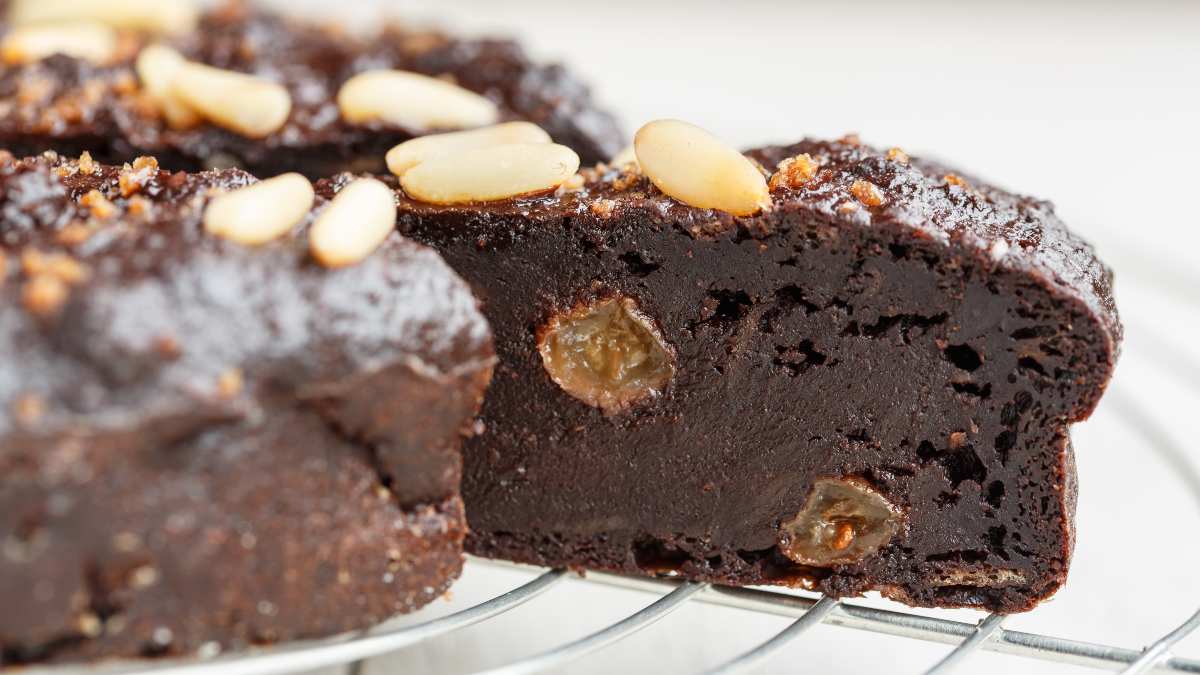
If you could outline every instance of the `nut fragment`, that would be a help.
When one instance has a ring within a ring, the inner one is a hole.
[[[234,367],[224,371],[217,377],[217,392],[219,397],[223,399],[231,399],[237,397],[242,391],[244,387],[244,377],[241,369]]]
[[[208,233],[248,245],[260,245],[271,241],[285,234],[309,213],[315,197],[313,189],[308,179],[298,173],[289,173],[259,182],[215,197],[208,205],[204,214],[204,227]]]
[[[108,198],[101,192],[97,189],[92,189],[80,197],[79,201],[81,205],[89,209],[93,217],[103,220],[112,217],[116,212],[116,208]]]
[[[781,186],[785,186],[794,189],[802,187],[816,176],[820,164],[807,153],[803,153],[793,157],[787,158],[778,164],[777,171],[771,178],[769,184],[770,189],[774,190]]]
[[[357,124],[380,121],[415,131],[438,129],[459,129],[495,124],[500,116],[497,106],[487,98],[440,79],[400,70],[373,70],[356,75],[343,84],[338,93],[337,100],[343,118],[352,123]]]
[[[93,227],[86,223],[78,221],[74,221],[66,225],[56,234],[55,239],[56,242],[65,246],[76,246],[85,242],[90,238],[95,231]]]
[[[95,173],[98,168],[98,164],[93,159],[89,152],[85,151],[79,156],[78,165],[79,172],[85,175],[91,175]]]
[[[652,320],[643,314],[631,298],[617,297],[580,305],[569,311],[554,317],[539,330],[539,349],[546,372],[566,393],[609,414],[618,412],[641,400],[658,395],[675,375],[675,360],[673,351],[665,342]]]
[[[897,147],[893,147],[888,150],[886,156],[887,160],[895,161],[904,164],[908,164],[910,160],[909,156],[904,151]]]
[[[589,211],[593,214],[601,218],[608,218],[612,216],[618,204],[615,200],[607,199],[598,199],[589,206]]]
[[[781,524],[780,537],[780,549],[789,558],[800,564],[818,566],[855,563],[864,559],[889,542],[900,530],[902,517],[898,510],[881,495],[862,481],[854,478],[842,479],[823,478],[816,481],[801,512],[793,519]]]
[[[436,157],[407,170],[400,180],[405,192],[414,199],[435,204],[452,204],[493,201],[554,190],[574,175],[578,169],[580,161],[577,154],[565,146],[547,143],[535,144],[524,143],[496,146]]]
[[[85,612],[78,617],[76,623],[76,627],[81,635],[87,638],[95,638],[100,636],[103,631],[103,623],[97,615],[91,612]]]
[[[78,285],[87,281],[91,274],[89,268],[73,258],[63,254],[54,254],[46,257],[46,273],[55,277],[69,285]]]
[[[314,258],[324,266],[334,268],[355,264],[369,256],[384,242],[395,226],[396,208],[394,195],[386,185],[372,177],[356,180],[343,188],[315,221],[309,233],[310,249]]]
[[[142,190],[150,180],[156,176],[159,169],[157,159],[151,156],[138,156],[131,165],[125,164],[118,178],[118,187],[122,197],[129,197]],[[133,202],[129,204],[132,210]]]
[[[95,22],[74,22],[70,23],[23,26],[14,28],[5,36],[0,46],[0,54],[5,64],[22,64],[41,60],[55,54],[62,54],[99,64],[108,63],[114,59],[117,49],[117,34],[111,27]]]
[[[435,157],[501,145],[526,143],[537,144],[547,144],[551,142],[550,135],[533,123],[517,121],[472,130],[431,135],[412,139],[396,146],[387,153],[386,159],[389,170],[397,176],[403,176],[406,171],[422,162]]]
[[[147,95],[158,109],[171,128],[184,129],[198,125],[201,120],[199,115],[171,93],[177,73],[186,61],[182,55],[172,48],[161,45],[150,45],[140,51],[135,63],[135,69]]]
[[[9,21],[17,26],[35,23],[91,20],[104,23],[110,26],[154,33],[179,34],[195,29],[199,14],[198,8],[193,0],[13,0],[9,13]]]
[[[635,135],[635,151],[642,170],[663,193],[694,207],[718,209],[739,216],[748,216],[770,206],[771,201],[766,180],[751,161],[699,127],[677,120],[658,120],[646,124]]]
[[[22,301],[27,310],[36,316],[47,317],[57,314],[69,297],[69,291],[67,283],[58,277],[49,273],[35,276],[25,283],[22,289]]]
[[[169,94],[211,122],[250,138],[262,138],[282,128],[289,116],[291,109],[291,98],[287,90],[279,84],[248,74],[221,69],[199,63],[185,62],[177,68]]]
[[[27,426],[31,426],[37,423],[46,413],[46,400],[37,394],[30,393],[26,393],[19,396],[12,405],[12,411],[18,423]]]
[[[867,181],[857,180],[851,185],[850,192],[855,198],[864,205],[872,208],[880,206],[885,203],[885,198],[881,190],[875,185]]]

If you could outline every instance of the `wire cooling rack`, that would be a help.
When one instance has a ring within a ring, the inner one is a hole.
[[[617,642],[691,603],[707,603],[796,619],[790,625],[745,653],[728,655],[725,662],[707,671],[709,675],[748,672],[819,623],[950,645],[938,662],[895,667],[902,672],[945,674],[960,665],[975,652],[984,650],[1025,658],[1124,673],[1200,673],[1200,659],[1171,655],[1172,646],[1200,628],[1200,608],[1171,631],[1139,650],[1006,629],[1003,615],[992,614],[975,623],[925,616],[909,611],[877,608],[813,594],[786,593],[758,588],[731,588],[667,578],[644,578],[587,572],[586,582],[635,590],[659,596],[645,607],[595,632],[518,661],[483,671],[487,675],[522,675],[555,671],[582,657]],[[146,675],[280,675],[339,665],[349,666],[352,674],[358,673],[365,659],[391,654],[433,638],[483,622],[533,601],[574,575],[566,570],[543,570],[470,557],[468,566],[500,566],[533,571],[534,578],[504,593],[450,615],[403,627],[374,630],[327,640],[298,643],[199,660],[138,664],[133,671]],[[1187,451],[1162,430],[1141,403],[1119,391],[1111,391],[1107,406],[1179,477],[1200,505],[1200,474],[1189,459]],[[1169,363],[1171,372],[1200,392],[1200,363],[1153,335],[1142,335],[1156,358]]]

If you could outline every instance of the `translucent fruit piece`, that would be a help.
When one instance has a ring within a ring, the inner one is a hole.
[[[793,519],[782,523],[780,548],[785,555],[799,564],[818,566],[855,563],[874,553],[893,538],[901,527],[902,516],[894,506],[878,493],[859,480],[826,478],[816,481],[801,512]]]
[[[674,351],[666,344],[651,319],[640,312],[632,298],[616,297],[580,305],[551,319],[539,332],[539,348],[545,368],[552,380],[570,395],[607,413],[619,412],[637,401],[659,394],[675,375]]]

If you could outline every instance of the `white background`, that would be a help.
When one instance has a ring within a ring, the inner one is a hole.
[[[600,98],[624,118],[629,132],[652,117],[678,117],[700,124],[740,147],[856,131],[869,143],[934,154],[1013,189],[1053,199],[1067,222],[1098,245],[1102,257],[1117,270],[1120,307],[1129,329],[1124,354],[1111,393],[1092,420],[1075,430],[1081,488],[1076,555],[1067,587],[1037,611],[1009,618],[1008,628],[1136,648],[1158,637],[1200,607],[1200,503],[1188,493],[1182,472],[1168,467],[1131,423],[1127,410],[1144,409],[1164,441],[1176,443],[1200,463],[1193,437],[1200,400],[1200,174],[1200,3],[879,3],[862,0],[853,3],[554,1],[392,2],[289,0],[286,6],[363,21],[382,9],[463,32],[515,34],[537,55],[565,61],[594,84]],[[508,615],[367,664],[366,673],[462,673],[503,664],[593,631],[648,603],[654,597],[573,580]],[[571,666],[570,673],[697,672],[746,650],[786,626],[789,620],[692,603],[645,631]],[[915,673],[937,661],[947,647],[821,625],[791,644],[761,672]],[[396,623],[422,621],[478,602],[531,578],[531,574],[470,564],[450,599]],[[1100,672],[981,652],[962,671],[976,673],[1071,673]],[[1177,651],[1200,659],[1200,635],[1193,635]],[[929,613],[974,621],[979,613],[954,611]]]
[[[1123,414],[1126,403],[1148,410],[1155,426],[1198,459],[1192,435],[1200,402],[1200,271],[1200,3],[942,3],[628,2],[479,2],[353,2],[338,8],[362,19],[381,8],[469,33],[491,32],[518,36],[538,56],[562,60],[593,83],[600,99],[620,114],[630,132],[649,118],[678,117],[700,124],[740,147],[858,131],[867,142],[939,156],[1008,187],[1054,200],[1064,219],[1093,242],[1117,272],[1120,307],[1128,325],[1127,343],[1112,393],[1092,420],[1075,430],[1081,488],[1078,518],[1079,541],[1068,586],[1034,613],[1011,617],[1005,627],[1137,648],[1179,623],[1200,605],[1200,505]],[[604,626],[654,599],[648,596],[573,580],[515,612],[368,665],[367,673],[459,673],[502,664]],[[660,623],[571,667],[569,673],[696,672],[747,649],[787,625],[788,620],[692,603]],[[789,645],[763,672],[916,673],[936,661],[946,647],[822,625]],[[416,619],[445,613],[516,585],[530,575],[470,565],[449,603],[439,603]],[[963,670],[976,673],[1084,673],[1083,668],[1041,664],[1018,657],[980,653]],[[1200,634],[1182,643],[1179,653],[1200,658]],[[321,0],[291,1],[288,6],[330,12]],[[934,613],[973,621],[979,614],[960,611]]]

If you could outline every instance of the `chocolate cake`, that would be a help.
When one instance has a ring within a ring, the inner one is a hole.
[[[0,664],[214,651],[257,643],[328,635],[365,627],[438,598],[460,571],[465,521],[459,493],[461,437],[470,431],[494,361],[490,333],[466,285],[431,250],[395,235],[393,195],[379,183],[362,182],[352,197],[325,204],[297,174],[259,183],[239,169],[189,174],[163,171],[148,157],[119,168],[54,155],[19,161],[0,153],[0,351],[6,355],[0,385]]]
[[[863,145],[854,137],[756,149],[742,156],[686,124],[658,121],[639,132],[637,158],[595,167],[548,193],[515,185],[506,201],[461,184],[433,191],[430,181],[479,180],[474,170],[451,170],[485,153],[468,149],[404,170],[397,189],[400,232],[437,248],[478,294],[496,337],[499,365],[481,416],[486,431],[465,443],[464,495],[470,526],[468,552],[523,562],[651,575],[667,574],[724,584],[801,585],[839,598],[872,590],[913,605],[974,607],[1003,612],[1028,610],[1064,583],[1072,550],[1075,473],[1067,426],[1091,414],[1112,373],[1122,332],[1110,292],[1111,276],[1088,245],[1066,229],[1047,202],[1006,192],[951,168]],[[332,196],[349,176],[319,184],[318,191]]]
[[[89,0],[66,16],[57,16],[36,0],[0,1],[0,16],[10,20],[0,31],[5,66],[0,74],[0,146],[20,156],[54,149],[74,156],[88,150],[97,160],[121,164],[141,154],[156,156],[165,168],[193,170],[215,166],[239,166],[261,177],[295,170],[316,179],[343,170],[383,170],[382,155],[394,145],[415,135],[508,120],[528,120],[544,128],[557,141],[573,148],[590,163],[608,158],[619,149],[620,135],[611,116],[597,107],[589,90],[561,66],[534,63],[514,41],[493,39],[465,39],[391,23],[369,35],[350,34],[334,25],[307,23],[234,1],[204,13],[177,11],[131,18],[117,15],[119,7]],[[401,100],[383,101],[398,111],[356,111],[338,103],[344,84],[357,74],[392,70],[418,74],[391,88]],[[144,47],[152,42],[168,46],[189,60],[221,70],[189,68],[186,76],[143,58]],[[95,18],[122,28],[118,31],[99,25],[69,31],[54,23],[26,25],[30,20]],[[173,3],[144,3],[150,6],[188,6],[178,0]],[[93,18],[82,7],[100,7]]]

